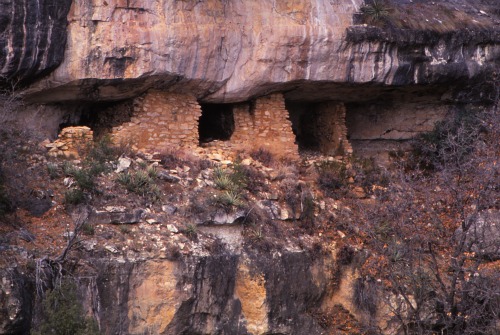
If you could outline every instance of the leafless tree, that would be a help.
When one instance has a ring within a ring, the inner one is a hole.
[[[500,121],[497,103],[483,111],[473,111],[469,108],[457,113],[454,117],[438,126],[435,134],[420,143],[419,154],[409,168],[407,164],[393,174],[393,182],[384,195],[385,199],[376,206],[365,211],[365,222],[362,231],[368,238],[373,254],[365,263],[362,270],[365,275],[380,279],[385,293],[385,308],[391,318],[393,332],[399,334],[497,334],[500,329],[500,267],[497,262],[500,258],[500,222],[496,222],[500,216],[499,202],[500,196]]]
[[[76,217],[73,229],[72,230],[68,229],[66,233],[67,241],[66,246],[60,255],[54,258],[46,256],[36,260],[36,285],[38,294],[41,296],[48,286],[57,287],[61,284],[63,277],[64,266],[68,256],[68,253],[81,243],[81,231],[85,224],[87,224],[90,216],[91,210],[88,206],[80,206],[75,213]]]

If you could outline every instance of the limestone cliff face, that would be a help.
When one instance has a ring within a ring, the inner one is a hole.
[[[363,4],[362,0],[329,1],[325,0],[305,1],[273,0],[251,1],[232,1],[220,0],[188,1],[166,0],[134,1],[113,0],[103,1],[82,0],[73,2],[69,15],[68,40],[63,64],[49,77],[31,88],[29,95],[35,101],[118,99],[131,97],[151,87],[191,92],[203,101],[222,102],[242,101],[274,91],[288,91],[289,99],[359,99],[356,93],[346,97],[346,89],[338,84],[406,85],[440,83],[473,78],[496,64],[500,57],[500,32],[491,26],[480,33],[457,31],[438,33],[404,31],[398,34],[389,34],[379,29],[354,24],[353,18]]]
[[[138,262],[123,262],[96,260],[96,266],[99,270],[95,280],[81,280],[81,288],[89,309],[93,312],[99,322],[102,331],[106,334],[252,334],[323,334],[324,330],[316,316],[316,312],[320,312],[333,284],[332,279],[336,268],[334,260],[325,256],[315,259],[307,252],[297,252],[283,251],[272,258],[249,254],[237,254],[225,252],[202,256],[189,257],[174,261],[163,259],[146,260]]]
[[[5,0],[0,2],[0,84],[5,80],[21,81],[30,79],[49,72],[55,68],[63,59],[66,37],[67,15],[71,5],[71,0]]]

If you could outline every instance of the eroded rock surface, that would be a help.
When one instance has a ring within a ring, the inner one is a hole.
[[[46,80],[33,87],[30,92],[31,99],[38,101],[121,99],[136,95],[151,87],[188,92],[205,101],[220,102],[242,101],[274,91],[288,91],[287,99],[311,100],[338,99],[345,101],[374,98],[371,94],[359,96],[348,84],[393,85],[437,84],[476,77],[497,63],[500,55],[500,33],[493,23],[486,29],[437,32],[404,30],[390,33],[382,29],[362,25],[354,26],[353,18],[362,4],[362,0],[346,1],[273,1],[269,0],[229,2],[213,0],[199,2],[166,0],[128,1],[111,0],[100,3],[88,0],[74,1],[69,15],[68,40],[63,64]],[[498,16],[495,12],[485,13],[487,18]],[[455,1],[458,8],[466,2]],[[462,14],[471,22],[475,18]]]
[[[274,259],[245,253],[239,254],[225,251],[207,256],[193,256],[173,261],[162,259],[126,262],[97,260],[96,266],[99,270],[94,285],[94,289],[85,289],[87,295],[84,300],[98,306],[95,312],[104,334],[143,334],[148,332],[156,334],[256,334],[269,333],[292,334],[322,334],[324,330],[310,311],[318,311],[331,285],[335,266],[330,257],[314,259],[306,252],[285,251],[275,254]]]
[[[0,83],[4,80],[12,80],[16,83],[20,80],[28,80],[51,71],[62,61],[64,54],[64,48],[66,40],[67,15],[71,5],[72,0],[6,0],[0,2]]]

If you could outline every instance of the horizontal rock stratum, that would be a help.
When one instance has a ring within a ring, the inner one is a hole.
[[[256,1],[207,0],[202,1],[154,0],[83,0],[73,1],[68,15],[67,42],[62,63],[55,71],[26,91],[32,101],[47,102],[74,100],[116,100],[135,96],[152,87],[192,93],[200,100],[208,102],[235,102],[276,91],[286,91],[288,99],[340,99],[355,100],[359,97],[346,85],[361,84],[380,86],[395,86],[450,82],[473,78],[497,66],[500,58],[500,31],[497,24],[498,18],[494,5],[480,7],[487,0],[468,2],[464,0],[442,1],[445,5],[416,4],[435,15],[426,20],[429,24],[413,29],[382,29],[365,25],[355,25],[355,17],[363,4],[363,0],[311,1],[264,0]],[[404,6],[407,1],[392,0],[393,6]]]

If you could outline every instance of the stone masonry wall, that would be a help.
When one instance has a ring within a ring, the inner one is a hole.
[[[198,120],[201,115],[201,109],[195,97],[188,95],[157,91],[150,91],[145,96],[138,98],[134,101],[134,110],[130,121],[112,129],[112,135],[113,141],[118,144],[122,143],[131,145],[133,149],[138,150],[159,151],[171,148],[193,148],[199,145]]]
[[[234,115],[235,129],[230,140],[233,145],[239,149],[257,149],[261,147],[266,149],[280,157],[298,158],[298,148],[296,144],[288,112],[285,107],[284,98],[282,94],[274,94],[256,99],[254,106],[244,105],[236,105],[233,110]]]
[[[67,127],[62,130],[55,141],[51,143],[47,143],[45,146],[49,151],[49,155],[53,157],[64,157],[69,158],[73,157],[76,158],[80,156],[80,154],[91,147],[93,143],[93,131],[89,128],[85,126],[78,126],[76,127]]]
[[[316,113],[317,117],[315,121],[315,130],[318,141],[320,151],[326,155],[348,155],[352,154],[352,148],[347,138],[347,129],[345,120],[346,116],[346,111],[344,103],[330,102],[319,103],[316,109]]]

